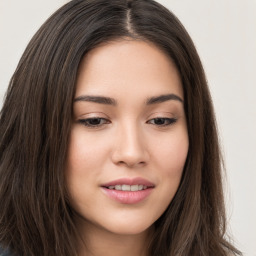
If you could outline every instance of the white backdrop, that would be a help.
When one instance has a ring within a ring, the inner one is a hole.
[[[187,29],[195,43],[205,68],[213,98],[217,116],[227,170],[227,198],[228,214],[230,221],[230,229],[234,236],[238,248],[243,251],[245,256],[256,256],[256,0],[173,0],[158,0],[175,13]],[[63,0],[0,0],[0,107],[10,78],[15,69],[19,59],[31,37],[50,14],[67,1]]]

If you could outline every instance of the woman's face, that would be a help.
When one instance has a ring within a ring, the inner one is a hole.
[[[174,64],[163,52],[153,45],[142,41],[122,40],[100,46],[88,53],[81,63],[79,70],[73,107],[73,121],[67,161],[66,178],[72,206],[81,218],[81,225],[118,234],[137,234],[147,230],[164,212],[174,197],[180,182],[189,147],[188,136],[183,100],[183,91],[179,74]]]

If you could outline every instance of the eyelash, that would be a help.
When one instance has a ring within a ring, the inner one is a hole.
[[[92,117],[94,118],[80,119],[79,122],[80,123],[85,126],[91,128],[95,128],[100,127],[106,124],[109,124],[110,122],[110,121],[104,118],[96,117]],[[89,123],[93,121],[98,121],[100,122],[95,124]]]
[[[91,128],[98,128],[103,126],[103,125],[111,123],[110,121],[104,118],[98,117],[92,117],[94,118],[80,119],[79,122],[80,123],[85,126]],[[145,123],[155,125],[160,127],[164,127],[172,125],[177,122],[177,119],[175,118],[169,118],[159,117],[151,119]],[[160,122],[160,124],[154,123],[152,122]],[[95,122],[96,120],[96,123],[89,123],[91,122]]]
[[[177,119],[175,118],[171,118],[157,117],[158,118],[154,118],[148,121],[147,122],[147,123],[163,127],[172,125],[172,124],[176,123]],[[157,122],[161,121],[159,122],[163,121],[163,123],[162,124],[158,124],[154,123],[156,124],[151,123],[152,121],[156,121],[154,122],[159,121]]]

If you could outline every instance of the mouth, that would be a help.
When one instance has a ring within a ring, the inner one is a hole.
[[[126,204],[136,204],[140,202],[145,200],[151,193],[155,187],[155,185],[147,180],[146,180],[142,178],[137,178],[133,179],[121,179],[113,181],[110,182],[101,186],[102,189],[105,195],[106,195],[111,199],[119,203]]]
[[[144,190],[148,188],[151,188],[145,185],[139,184],[135,185],[119,184],[117,185],[113,185],[105,187],[106,188],[111,190],[126,191],[139,191]]]

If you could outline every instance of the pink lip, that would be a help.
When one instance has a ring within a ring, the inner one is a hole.
[[[143,185],[149,187],[154,187],[154,184],[145,179],[140,177],[135,177],[137,178],[123,178],[112,181],[109,182],[102,185],[100,186],[105,187],[106,187],[118,185],[122,184],[131,185],[136,185],[138,184]]]
[[[115,180],[102,185],[101,187],[104,193],[105,194],[112,199],[120,203],[127,204],[135,204],[140,202],[147,198],[153,190],[155,186],[154,184],[142,178],[138,177],[137,178],[131,179],[127,178]],[[137,191],[123,191],[111,189],[108,189],[109,186],[122,185],[122,184],[131,185],[136,185],[138,184],[143,185],[148,187],[149,188],[143,190]]]

